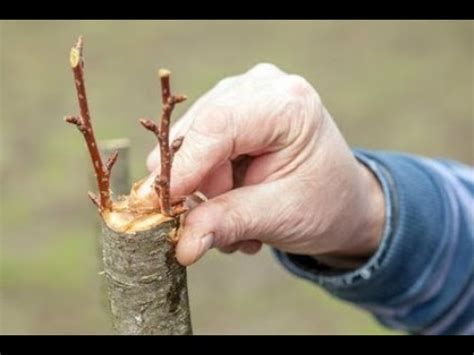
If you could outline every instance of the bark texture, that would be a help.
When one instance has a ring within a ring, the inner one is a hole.
[[[98,142],[99,151],[105,162],[117,151],[120,158],[116,161],[114,168],[114,173],[110,177],[110,187],[112,192],[110,196],[113,201],[117,201],[119,196],[126,195],[130,192],[131,181],[130,176],[130,141],[126,138],[113,139],[103,140]],[[98,272],[103,272],[102,244],[101,229],[101,219],[97,217],[96,211],[89,217],[94,221],[95,243],[96,247]],[[99,291],[100,303],[105,313],[109,314],[109,306],[106,281],[101,277],[99,287]],[[93,190],[96,188],[96,179],[94,173],[89,173],[89,181],[90,189]]]
[[[179,219],[172,219],[148,230],[136,232],[133,234],[114,231],[103,221],[102,226],[104,275],[107,283],[109,304],[114,328],[120,334],[167,335],[190,335],[192,332],[187,290],[186,269],[176,261],[174,247],[169,238],[174,235],[178,227]]]

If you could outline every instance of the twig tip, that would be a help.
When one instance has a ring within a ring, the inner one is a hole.
[[[159,130],[157,125],[150,119],[144,118],[140,118],[139,121],[142,126],[148,130],[152,131],[153,132],[158,133]]]
[[[76,68],[79,63],[80,63],[82,58],[83,41],[83,37],[84,36],[80,35],[77,40],[75,46],[71,48],[70,55],[70,64],[72,68]]]
[[[187,98],[187,96],[183,95],[177,95],[173,97],[174,102],[176,103],[180,103],[184,102]]]
[[[161,68],[158,70],[158,74],[160,78],[164,78],[169,77],[171,73],[168,69]]]
[[[64,121],[71,124],[79,125],[80,123],[80,118],[76,116],[74,116],[68,115],[63,118]]]
[[[109,158],[107,162],[106,163],[106,167],[110,175],[112,168],[116,162],[119,154],[118,150],[116,150]]]
[[[79,49],[75,47],[72,47],[70,53],[70,65],[72,68],[76,68],[80,62],[81,58],[81,54]]]
[[[83,46],[83,35],[79,35],[75,46],[77,49],[81,50]]]

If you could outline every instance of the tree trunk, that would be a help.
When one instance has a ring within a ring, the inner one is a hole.
[[[103,219],[102,228],[103,258],[104,274],[107,284],[109,301],[113,325],[119,334],[191,335],[192,333],[187,290],[186,269],[176,261],[174,246],[170,241],[179,227],[179,219],[172,219],[146,230],[129,233],[115,232]]]

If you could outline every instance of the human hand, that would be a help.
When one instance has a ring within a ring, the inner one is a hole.
[[[171,195],[176,197],[187,195],[197,190],[202,192],[210,199],[191,210],[187,215],[184,229],[176,249],[177,260],[184,265],[191,265],[210,248],[215,247],[224,252],[240,251],[251,254],[258,252],[263,243],[287,252],[315,256],[362,258],[370,256],[378,247],[385,216],[383,194],[378,182],[369,170],[355,159],[332,118],[323,105],[315,89],[302,77],[285,73],[271,64],[259,64],[244,74],[224,79],[198,100],[171,129],[171,139],[184,135],[185,139],[179,153],[175,155],[171,176]],[[159,173],[159,149],[155,149],[148,157],[147,164],[152,174],[142,189],[149,189],[155,176]]]

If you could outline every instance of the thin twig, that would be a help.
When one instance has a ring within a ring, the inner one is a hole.
[[[109,175],[110,176],[111,171],[113,167],[117,160],[118,156],[118,151],[114,151],[114,152],[108,159],[106,163],[106,167]]]
[[[169,140],[169,131],[171,115],[176,104],[185,101],[186,97],[182,95],[172,95],[170,89],[170,71],[165,69],[160,69],[158,73],[161,85],[162,107],[161,121],[159,126],[150,119],[140,119],[140,123],[147,129],[154,133],[158,141],[160,148],[160,157],[161,169],[160,173],[156,178],[154,184],[154,188],[159,197],[159,201],[161,213],[166,216],[175,216],[184,212],[185,208],[181,206],[173,209],[171,205],[170,192],[170,176],[172,161],[175,154],[182,145],[184,137],[179,137],[174,140],[170,147]]]
[[[104,166],[96,141],[90,117],[86,93],[84,75],[83,42],[82,36],[80,36],[77,42],[70,52],[70,64],[74,75],[74,79],[80,111],[80,116],[68,116],[63,119],[67,122],[76,125],[83,135],[92,161],[99,191],[99,199],[90,197],[94,203],[102,210],[109,209],[111,205],[110,192],[110,178],[111,170],[117,158],[117,154],[114,154]]]
[[[100,209],[100,202],[96,195],[93,192],[89,191],[88,194],[88,196],[94,204],[95,205]]]

